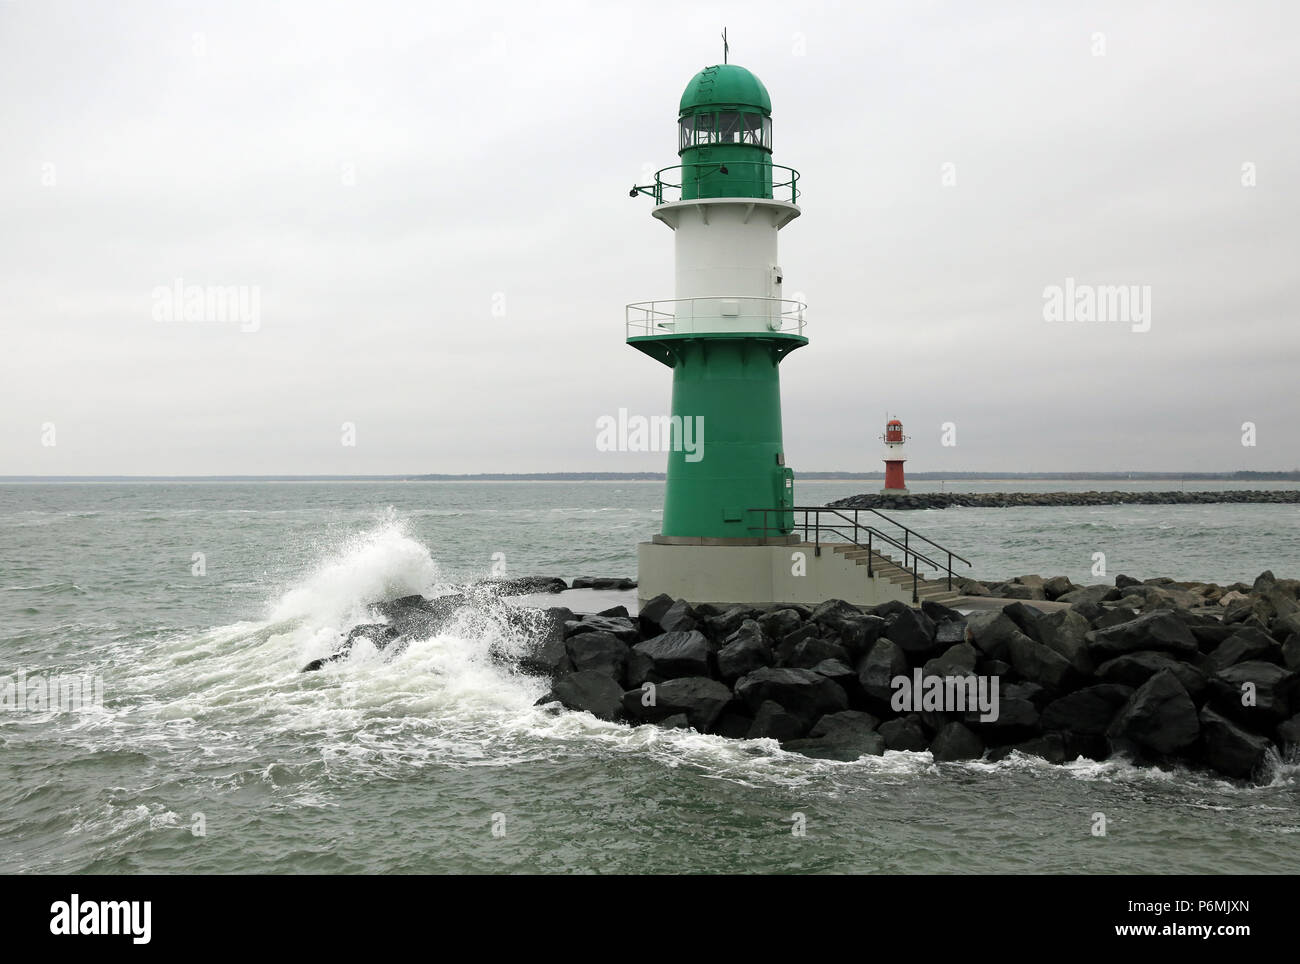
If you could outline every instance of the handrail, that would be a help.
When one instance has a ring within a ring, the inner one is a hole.
[[[774,181],[770,185],[772,196],[764,199],[785,200],[777,196],[780,189],[789,188],[789,203],[796,204],[800,193],[798,188],[799,172],[792,168],[763,161],[728,160],[708,163],[700,162],[670,166],[656,171],[654,184],[634,186],[629,194],[634,197],[639,193],[652,197],[657,205],[682,200],[681,193],[689,175],[693,175],[693,183],[698,191],[702,185],[708,187],[708,178],[719,174],[726,177],[732,174],[734,167],[760,167],[759,173],[783,171],[789,174],[788,180]],[[683,183],[673,183],[664,179],[663,174],[672,171],[681,171],[680,179]],[[665,199],[664,195],[665,189],[679,191],[678,196]]]
[[[954,558],[958,559],[969,566],[973,564],[965,558],[915,531],[910,529],[897,521],[872,508],[868,507],[862,510],[854,508],[855,516],[857,511],[869,511],[906,532],[912,534],[938,549],[949,554]]]
[[[628,304],[625,308],[625,333],[628,338],[652,335],[730,332],[769,332],[803,334],[807,303],[788,299],[751,296],[710,296],[690,298],[668,299]]]
[[[782,514],[778,518],[783,521],[786,514],[803,513],[802,529],[804,541],[809,541],[810,515],[816,553],[820,556],[823,531],[839,536],[854,545],[867,551],[867,578],[873,577],[874,540],[879,539],[903,551],[903,569],[908,569],[910,564],[913,580],[913,603],[918,602],[918,579],[917,562],[921,560],[937,572],[945,572],[947,576],[947,588],[951,591],[953,574],[952,563],[955,558],[970,566],[970,561],[949,549],[874,510],[869,510],[902,530],[904,538],[902,542],[872,526],[862,524],[857,517],[858,510],[852,510],[855,514],[851,519],[836,507],[808,507],[756,508],[748,511],[763,513],[763,526],[749,526],[750,531],[759,530],[764,537],[773,532],[784,533],[800,528],[800,524],[768,526],[768,514],[773,512]],[[925,554],[910,548],[910,539],[913,535],[946,554],[948,561],[946,566],[935,561]],[[833,524],[823,525],[821,518],[823,512],[842,520],[846,525]],[[866,535],[866,545],[859,541],[861,533]]]

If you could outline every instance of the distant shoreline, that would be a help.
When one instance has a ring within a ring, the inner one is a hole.
[[[498,473],[383,475],[144,475],[136,476],[118,475],[52,476],[18,475],[0,476],[0,484],[105,483],[241,483],[268,482],[293,483],[339,482],[664,482],[665,473],[563,473]],[[980,473],[907,473],[911,481],[940,482],[1092,481],[1245,482],[1300,481],[1300,471],[1273,472],[1180,473],[1176,472],[1056,473],[1020,472]],[[796,474],[796,482],[871,482],[883,480],[883,473],[805,472]]]

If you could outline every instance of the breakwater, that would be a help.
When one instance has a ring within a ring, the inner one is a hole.
[[[868,509],[939,509],[957,507],[1001,508],[1029,506],[1178,505],[1218,504],[1223,503],[1300,504],[1300,490],[1178,491],[1156,492],[1123,492],[1119,491],[974,493],[952,492],[895,494],[865,493],[827,503],[830,507]]]

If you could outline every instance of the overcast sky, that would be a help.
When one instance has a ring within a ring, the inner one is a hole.
[[[810,344],[782,363],[786,461],[799,470],[881,470],[878,438],[887,411],[906,423],[913,471],[1290,469],[1300,464],[1300,17],[1294,2],[662,3],[220,2],[0,0],[0,474],[212,474],[662,470],[664,455],[597,451],[599,416],[667,412],[672,372],[624,344],[624,304],[673,296],[672,235],[628,189],[656,168],[675,164],[677,100],[694,72],[721,59],[720,28],[728,26],[732,61],[754,70],[772,94],[776,162],[801,171],[803,215],[780,233],[786,291],[807,300]],[[1045,287],[1149,285],[1151,323],[1044,321]],[[241,286],[258,310],[256,322],[155,320],[176,278],[185,285]],[[1255,422],[1256,446],[1243,446],[1243,422]],[[941,445],[942,425],[954,423],[956,446]]]

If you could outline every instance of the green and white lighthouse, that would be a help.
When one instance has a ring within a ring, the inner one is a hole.
[[[653,216],[674,231],[676,290],[673,298],[627,306],[627,343],[673,370],[672,423],[674,432],[695,430],[695,447],[674,444],[669,454],[662,532],[639,549],[641,595],[644,599],[663,591],[700,601],[741,601],[754,593],[728,585],[776,547],[791,544],[793,493],[793,473],[786,463],[782,437],[779,366],[788,353],[808,343],[803,333],[805,306],[782,295],[785,281],[778,254],[778,231],[800,215],[797,171],[774,164],[771,101],[763,82],[742,66],[726,64],[704,68],[690,80],[680,101],[678,135],[680,164],[658,171],[653,183],[632,190],[654,199]],[[691,551],[702,548],[736,550],[723,553]]]

